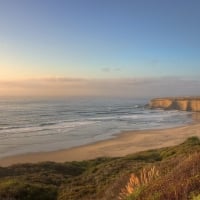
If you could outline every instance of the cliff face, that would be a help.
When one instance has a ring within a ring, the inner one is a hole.
[[[154,108],[161,108],[167,110],[172,110],[172,109],[185,111],[189,111],[200,112],[200,97],[184,97],[182,98],[162,98],[152,99],[149,104],[149,107],[153,109]]]

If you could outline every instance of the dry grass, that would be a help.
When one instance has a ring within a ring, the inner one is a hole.
[[[139,176],[136,175],[132,173],[130,176],[129,180],[125,187],[121,189],[121,191],[118,198],[119,200],[123,200],[127,198],[128,196],[132,194],[140,187],[146,184],[147,184],[153,180],[157,177],[159,176],[159,172],[154,165],[153,167],[149,168],[145,168],[141,171]]]
[[[139,199],[145,200],[148,199],[152,199],[153,194],[159,194],[159,198],[158,196],[157,199],[162,200],[162,199],[169,200],[186,200],[191,199],[191,195],[196,197],[199,193],[200,189],[200,163],[199,165],[200,157],[200,153],[198,152],[197,152],[181,159],[183,160],[179,163],[177,163],[177,166],[173,167],[167,174],[160,176],[160,178],[154,181],[149,185],[148,185],[140,196]]]
[[[200,194],[196,196],[193,196],[191,200],[200,200]]]

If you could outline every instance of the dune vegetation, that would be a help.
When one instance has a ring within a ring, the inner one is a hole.
[[[99,158],[92,160],[77,162],[55,163],[51,162],[47,162],[35,164],[22,164],[5,167],[0,167],[0,199],[3,200],[88,200],[110,200],[114,199],[125,200],[184,200],[196,200],[200,199],[200,140],[196,137],[191,137],[181,144],[177,146],[153,150],[146,151],[116,158]]]

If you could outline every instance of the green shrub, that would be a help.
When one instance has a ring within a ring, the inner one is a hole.
[[[18,200],[55,200],[57,195],[57,191],[55,187],[51,186],[42,185],[37,184],[33,184],[25,183],[17,180],[11,179],[7,179],[9,180],[5,180],[0,183],[0,199],[7,200],[11,199]]]

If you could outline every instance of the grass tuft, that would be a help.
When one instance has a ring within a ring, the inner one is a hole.
[[[138,196],[138,192],[141,187],[149,183],[157,177],[159,176],[159,172],[156,168],[155,166],[154,166],[149,169],[145,168],[141,171],[139,176],[136,175],[132,173],[130,176],[129,180],[125,187],[121,189],[121,191],[118,198],[120,200],[128,199],[126,198],[131,195],[133,196],[136,192]]]

